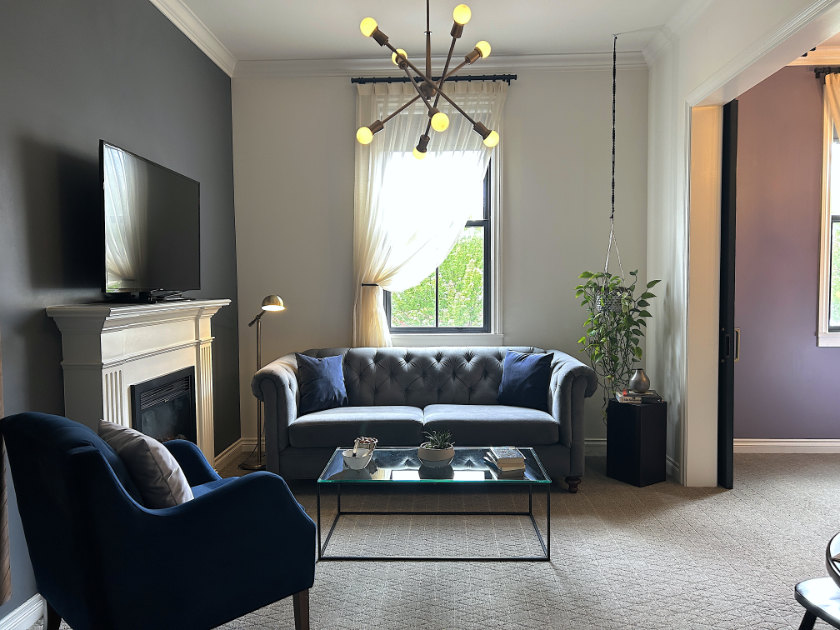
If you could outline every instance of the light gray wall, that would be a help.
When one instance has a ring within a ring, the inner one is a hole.
[[[60,335],[43,310],[47,305],[101,300],[101,278],[97,141],[102,137],[200,181],[202,200],[202,290],[194,296],[236,299],[236,260],[234,236],[230,80],[150,3],[125,0],[30,1],[0,3],[0,75],[3,87],[0,102],[0,323],[2,338],[5,410],[8,414],[29,410],[63,414]],[[237,308],[235,304],[220,311],[213,321],[214,344],[216,446],[220,450],[239,437]],[[0,609],[0,620],[36,591],[18,516],[13,508],[11,522],[13,598]]]
[[[816,80],[810,67],[783,68],[739,97],[735,324],[742,332],[740,360],[735,364],[734,437],[740,438],[837,438],[836,376],[840,367],[840,348],[816,347],[820,246],[823,110],[821,82]]]
[[[263,319],[263,362],[286,353],[313,347],[343,346],[351,343],[353,292],[353,214],[355,90],[347,77],[306,78],[266,76],[233,79],[234,157],[239,280],[242,420],[242,436],[255,436],[255,400],[249,389],[256,361],[254,331],[246,326],[266,294],[277,292],[287,301],[288,311]],[[504,343],[562,349],[584,359],[577,346],[585,316],[573,294],[580,271],[603,269],[609,229],[611,71],[604,70],[520,70],[507,95],[502,138],[502,267]],[[638,268],[645,278],[647,87],[647,69],[623,67],[618,72],[618,136],[616,224],[625,271]],[[586,437],[599,438],[605,434],[598,399],[587,405]]]

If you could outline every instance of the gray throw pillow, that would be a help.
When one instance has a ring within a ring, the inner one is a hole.
[[[145,507],[156,509],[179,505],[193,498],[193,493],[179,464],[169,451],[159,441],[138,431],[100,419],[98,433],[116,452],[125,464],[143,499]]]

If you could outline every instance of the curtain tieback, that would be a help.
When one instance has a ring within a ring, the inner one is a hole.
[[[361,286],[364,287],[377,287],[380,285],[376,283],[362,283]]]

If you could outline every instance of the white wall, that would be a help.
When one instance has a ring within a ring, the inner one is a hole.
[[[353,294],[352,252],[355,90],[347,77],[253,77],[233,79],[234,150],[241,347],[242,436],[255,436],[255,403],[249,386],[255,363],[254,330],[246,328],[265,294],[277,292],[287,301],[288,311],[263,318],[263,358],[265,362],[283,353],[314,347],[350,345]],[[609,208],[611,74],[608,65],[595,69],[518,70],[506,103],[502,143],[502,251],[504,344],[559,348],[582,358],[575,341],[582,335],[583,312],[573,296],[578,274],[585,269],[602,269],[607,245]],[[618,90],[617,227],[625,271],[638,268],[643,278],[646,272],[647,70],[637,64],[619,68]],[[592,399],[587,408],[587,438],[604,436],[599,399]]]
[[[718,321],[718,300],[689,301],[689,281],[712,287],[718,268],[701,255],[690,269],[688,251],[715,248],[718,236],[707,230],[689,231],[689,108],[698,104],[720,105],[736,96],[840,29],[836,0],[701,0],[686,7],[697,12],[679,14],[662,32],[658,41],[646,53],[650,68],[649,146],[650,154],[648,177],[650,196],[648,231],[648,269],[651,276],[666,278],[661,291],[667,298],[655,305],[654,319],[649,334],[649,368],[654,379],[660,380],[669,403],[669,430],[668,451],[686,485],[716,485],[717,459],[716,429],[717,421],[717,398],[707,390],[708,383],[716,381],[717,363],[706,353],[699,357],[688,356],[689,349],[708,343],[707,330]]]

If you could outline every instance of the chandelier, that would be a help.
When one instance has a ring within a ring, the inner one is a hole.
[[[426,72],[422,72],[408,59],[406,51],[391,45],[387,36],[380,30],[376,21],[370,17],[363,19],[360,25],[361,33],[392,51],[391,59],[393,63],[405,72],[417,95],[383,119],[359,128],[356,134],[357,141],[364,145],[371,144],[374,135],[383,129],[385,123],[420,99],[426,107],[429,119],[425,132],[421,135],[413,153],[416,158],[421,159],[425,157],[430,139],[430,130],[445,132],[449,125],[449,116],[437,109],[441,98],[445,100],[471,123],[474,130],[482,136],[484,145],[493,149],[499,142],[500,138],[498,133],[472,118],[447,95],[442,89],[444,82],[464,67],[490,55],[491,47],[487,41],[479,41],[473,50],[464,57],[464,61],[452,69],[449,69],[455,45],[462,34],[464,27],[471,18],[471,10],[466,4],[457,5],[453,12],[454,23],[451,32],[452,40],[443,70],[439,78],[434,80],[431,67],[431,33],[429,25],[429,0],[426,0]]]

